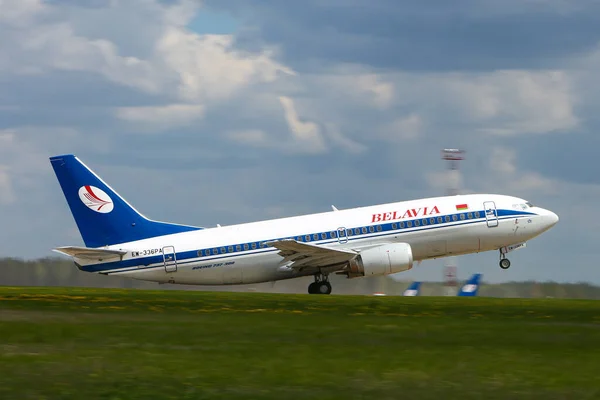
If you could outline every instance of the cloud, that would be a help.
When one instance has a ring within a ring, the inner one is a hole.
[[[9,29],[8,36],[4,36],[0,41],[5,47],[4,57],[0,61],[0,71],[9,72],[15,74],[43,74],[49,70],[82,71],[98,74],[109,80],[122,85],[129,86],[152,94],[159,90],[159,78],[149,62],[134,57],[120,56],[114,43],[101,39],[90,39],[77,35],[71,26],[63,22],[44,24],[37,24],[20,29]]]
[[[208,7],[230,11],[253,28],[240,31],[239,46],[252,48],[266,42],[282,47],[283,61],[300,71],[316,71],[333,65],[346,64],[368,65],[381,69],[402,69],[408,71],[484,71],[494,69],[539,69],[558,68],[564,59],[587,52],[600,38],[600,3],[589,0],[570,4],[558,1],[487,1],[461,0],[450,2],[438,0],[425,3],[391,0],[374,0],[366,7],[355,1],[326,3],[320,0],[309,0],[293,5],[274,0],[268,0],[257,4],[239,0],[206,0]]]
[[[489,163],[493,178],[491,180],[496,188],[502,188],[508,192],[533,193],[555,194],[558,189],[559,183],[551,179],[544,177],[537,173],[520,169],[517,163],[516,150],[511,148],[497,146],[492,149]]]
[[[416,139],[422,132],[424,123],[422,117],[415,113],[410,114],[410,115],[394,119],[390,124],[386,125],[382,128],[382,136],[391,141],[400,141]]]
[[[331,123],[326,123],[326,133],[332,143],[342,149],[352,154],[360,154],[365,152],[369,149],[367,146],[352,139],[347,137],[342,133],[338,127]]]
[[[31,17],[45,9],[43,2],[40,0],[0,0],[0,9],[2,9],[2,13],[0,13],[0,21],[7,24],[18,25],[24,21],[29,22]]]
[[[86,18],[95,29],[84,26],[80,21],[67,19],[73,15],[89,16],[91,11],[66,5],[49,5],[31,1],[26,4],[9,0],[7,4],[11,23],[0,26],[0,42],[4,49],[0,64],[0,71],[16,74],[42,74],[52,70],[71,71],[80,71],[99,75],[120,85],[131,87],[149,94],[161,94],[175,96],[181,100],[199,102],[225,98],[253,83],[272,82],[277,79],[278,73],[293,74],[292,70],[274,61],[272,51],[265,49],[255,53],[232,48],[232,35],[200,35],[189,31],[184,27],[198,10],[196,2],[184,1],[168,6],[149,0],[134,0],[135,8],[128,2],[113,2],[97,11],[107,20],[111,16],[123,20],[125,14],[137,20],[140,12],[159,26],[145,25],[141,31],[130,30],[126,33],[142,40],[152,38],[156,41],[137,56],[122,54],[117,43],[99,36],[100,29],[94,20]],[[61,12],[66,12],[67,20],[61,17]]]
[[[384,82],[381,76],[376,74],[359,74],[357,75],[350,75],[346,77],[344,84],[348,86],[352,90],[364,95],[364,93],[368,95],[373,105],[377,107],[384,108],[388,107],[394,99],[394,85],[390,82]]]
[[[270,53],[266,51],[259,54],[253,54],[240,52],[233,49],[233,37],[229,35],[200,35],[180,29],[169,29],[157,44],[157,51],[169,70],[175,72],[178,77],[178,93],[181,98],[188,100],[201,101],[207,98],[221,99],[230,96],[236,91],[254,82],[272,82],[277,79],[278,73],[295,74],[290,69],[273,61]]]
[[[313,154],[321,153],[327,150],[327,147],[320,131],[319,127],[316,123],[309,121],[301,121],[296,110],[296,107],[293,99],[285,96],[280,96],[279,99],[283,107],[286,121],[291,132],[298,146],[297,150]]]
[[[10,178],[8,170],[8,166],[0,165],[0,204],[6,204],[13,203],[16,199],[14,192],[13,186]]]
[[[65,147],[62,143],[79,141],[78,134],[69,128],[30,127],[24,127],[17,129],[4,129],[0,131],[0,202],[7,204],[20,205],[25,206],[44,198],[40,193],[40,179],[48,176],[50,172],[47,163],[48,151],[56,151],[60,147]],[[36,196],[31,196],[31,193],[36,193]]]
[[[118,108],[116,112],[117,117],[123,120],[136,124],[146,131],[162,131],[187,126],[196,121],[204,118],[205,108],[203,105],[191,104],[171,104],[164,106],[124,107]]]
[[[264,147],[262,146],[268,145],[269,141],[267,136],[265,132],[257,129],[252,129],[250,130],[234,131],[227,134],[230,140],[243,144],[247,144],[253,146]]]
[[[0,164],[0,204],[6,204],[13,203],[16,198],[14,190],[9,172],[10,165]],[[6,149],[12,146],[15,140],[14,132],[6,131],[0,131],[0,148]]]
[[[449,170],[429,172],[425,175],[429,186],[441,192],[447,193],[448,188],[457,189],[460,194],[479,193],[491,193],[506,194],[524,197],[555,196],[559,193],[559,188],[566,183],[558,179],[545,176],[535,171],[527,169],[519,162],[516,149],[511,147],[496,145],[487,151],[486,163],[477,168],[473,168],[471,160],[467,159],[462,162],[459,170]],[[473,180],[478,177],[478,180]]]
[[[457,170],[444,170],[446,171],[427,172],[425,177],[429,185],[434,189],[440,193],[440,195],[447,195],[450,191],[462,194],[467,194],[476,192],[473,188],[465,187],[463,175]]]
[[[498,71],[473,78],[462,77],[448,80],[448,87],[452,97],[459,99],[465,113],[475,121],[486,125],[480,130],[494,134],[543,133],[561,130],[569,130],[577,127],[580,121],[574,114],[575,96],[572,91],[570,79],[567,73],[563,71]]]

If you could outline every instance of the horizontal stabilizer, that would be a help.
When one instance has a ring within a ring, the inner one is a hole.
[[[118,250],[100,249],[83,247],[73,246],[66,246],[54,249],[53,251],[67,255],[76,258],[86,260],[96,260],[101,261],[115,259],[122,259],[123,255],[127,254],[127,251],[122,250]]]

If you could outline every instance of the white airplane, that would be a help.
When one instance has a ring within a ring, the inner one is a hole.
[[[49,158],[86,247],[74,246],[61,247],[53,250],[72,257],[77,268],[83,271],[164,283],[208,285],[225,285],[259,283],[314,275],[314,282],[307,287],[310,294],[331,294],[330,274],[335,273],[351,278],[393,274],[411,269],[415,261],[494,250],[500,251],[500,268],[507,269],[511,265],[505,254],[554,226],[560,220],[555,213],[533,205],[522,199],[503,195],[479,194],[430,198],[343,210],[334,209],[329,212],[235,225],[206,228],[152,221],[139,213],[74,155],[62,155]]]

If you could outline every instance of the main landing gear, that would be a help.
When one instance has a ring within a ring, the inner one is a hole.
[[[503,250],[500,250],[500,259],[499,264],[500,268],[505,269],[505,270],[509,268],[510,268],[511,264],[510,260],[506,258],[506,254],[501,251]]]
[[[331,285],[328,280],[328,276],[319,273],[314,275],[315,281],[308,286],[308,294],[331,294],[332,289]]]

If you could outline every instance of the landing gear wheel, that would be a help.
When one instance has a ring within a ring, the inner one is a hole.
[[[330,294],[332,290],[331,284],[330,283],[326,281],[321,281],[323,282],[318,282],[316,287],[317,289],[317,293],[320,294]]]
[[[319,273],[320,274],[315,274],[315,281],[310,284],[308,288],[308,294],[330,294],[332,290],[331,284],[329,283],[327,275],[323,275]]]
[[[506,258],[504,258],[500,260],[499,264],[500,268],[505,269],[506,269],[510,268],[511,264],[511,262]]]

